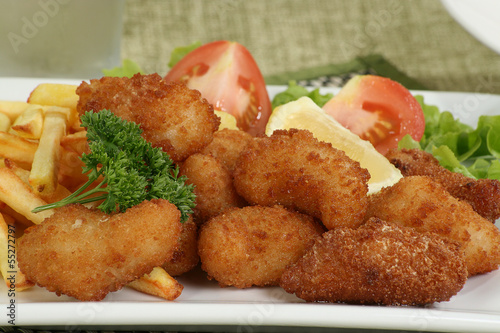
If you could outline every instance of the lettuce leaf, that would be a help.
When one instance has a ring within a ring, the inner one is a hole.
[[[138,64],[132,60],[128,59],[124,59],[122,62],[122,65],[111,69],[103,69],[102,72],[104,76],[119,77],[131,77],[135,74],[139,73],[141,74],[145,74]],[[189,45],[185,46],[177,47],[171,52],[171,56],[168,64],[169,68],[173,67],[179,61],[188,53],[202,45],[200,41],[196,41]]]
[[[280,105],[285,104],[289,102],[294,101],[302,97],[306,96],[312,99],[317,105],[321,107],[333,97],[333,93],[321,94],[318,88],[310,91],[304,87],[297,84],[296,81],[290,81],[286,90],[275,95],[272,101],[272,107],[273,109]]]
[[[171,55],[170,59],[168,63],[169,68],[172,68],[176,64],[186,55],[190,52],[197,48],[201,46],[203,44],[199,41],[196,41],[192,43],[192,44],[184,46],[174,48],[174,49],[171,53]]]
[[[453,117],[449,111],[440,111],[436,106],[426,105],[422,96],[415,96],[421,105],[423,110],[426,123],[424,134],[421,140],[417,142],[407,135],[399,142],[398,148],[419,148],[431,153],[439,160],[440,164],[452,171],[461,173],[472,178],[483,178],[500,179],[500,116],[480,116],[476,128],[470,126]]]
[[[103,69],[102,71],[104,76],[117,77],[131,77],[135,74],[139,73],[144,74],[144,73],[138,64],[133,61],[129,59],[124,59],[122,62],[122,66],[113,68],[111,69]]]
[[[432,147],[432,153],[436,159],[440,162],[441,165],[450,170],[454,172],[461,173],[468,177],[473,178],[478,178],[470,172],[467,167],[460,163],[455,154],[447,145],[442,145],[438,147]]]
[[[478,121],[478,125],[475,133],[480,141],[480,146],[477,151],[478,155],[491,155],[498,159],[500,158],[500,116],[480,116]]]

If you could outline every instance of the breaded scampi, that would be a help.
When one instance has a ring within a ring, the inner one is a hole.
[[[208,279],[215,279],[221,287],[233,286],[239,288],[247,288],[253,286],[264,286],[277,285],[286,266],[298,260],[312,241],[324,231],[323,227],[309,216],[295,212],[291,212],[280,206],[270,207],[248,206],[243,208],[233,208],[210,220],[201,227],[199,236],[198,247],[202,268],[208,275]]]
[[[120,289],[128,283],[151,272],[154,267],[162,265],[171,258],[178,245],[178,240],[181,232],[180,213],[176,206],[163,199],[154,199],[130,208],[123,213],[108,215],[97,209],[90,209],[78,204],[69,205],[57,209],[55,213],[41,224],[28,228],[20,240],[18,251],[19,267],[29,280],[59,295],[64,294],[85,301],[100,301],[109,293]]]
[[[403,176],[428,176],[442,185],[450,194],[459,199],[468,202],[478,214],[493,222],[495,222],[500,216],[500,181],[491,179],[477,179],[470,178],[460,173],[456,173],[449,170],[440,165],[438,160],[431,154],[420,149],[393,149],[388,152],[386,156],[390,162],[398,168],[402,172]]]
[[[339,228],[324,233],[305,254],[305,255],[283,273],[280,284],[285,290],[307,301],[341,302],[359,304],[405,305],[421,305],[448,300],[461,290],[467,279],[467,272],[462,252],[457,244],[430,233],[420,233],[412,229],[389,224],[373,217],[364,225],[357,229]]]
[[[358,227],[362,222],[366,211],[369,173],[366,169],[360,167],[359,163],[351,159],[342,151],[335,148],[329,143],[319,141],[307,130],[292,129],[288,131],[278,130],[268,137],[257,138],[240,154],[234,174],[234,184],[237,192],[251,204],[270,206],[278,204],[318,218],[329,229],[341,226]]]
[[[369,197],[369,203],[366,218],[377,217],[383,220],[403,226],[411,227],[420,232],[432,232],[456,242],[460,244],[464,253],[469,276],[488,272],[497,269],[500,263],[500,231],[495,225],[475,212],[470,205],[454,197],[448,192],[440,184],[425,176],[407,176],[391,187],[387,187]]]
[[[244,131],[225,128],[214,133],[213,141],[207,145],[201,152],[201,153],[212,156],[224,164],[231,173],[235,170],[236,162],[240,154],[248,144],[252,141],[253,137],[248,133]]]
[[[182,230],[179,239],[179,246],[174,252],[172,258],[161,267],[171,276],[179,276],[190,271],[198,265],[199,261],[199,257],[197,251],[197,242],[198,228],[191,215],[190,217],[186,222],[182,223]]]
[[[193,209],[196,223],[201,224],[211,218],[216,216],[225,210],[232,207],[243,207],[247,203],[236,191],[233,184],[233,178],[228,169],[218,160],[212,156],[198,153],[190,156],[180,165],[180,174],[187,177],[186,184],[193,184],[196,197],[195,201],[196,205]]]
[[[90,84],[83,81],[76,91],[79,96],[77,108],[80,115],[88,111],[98,112],[106,108],[122,118],[139,124],[143,130],[143,137],[157,147],[161,147],[174,161],[178,162],[199,151],[212,141],[213,133],[219,128],[220,118],[214,113],[213,106],[206,101],[197,90],[190,89],[183,83],[165,81],[157,74],[144,75],[136,74],[132,78],[104,77],[100,79],[90,80]]]

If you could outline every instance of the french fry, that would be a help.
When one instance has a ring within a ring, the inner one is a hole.
[[[80,131],[75,133],[69,134],[65,136],[61,139],[61,146],[65,148],[66,150],[74,152],[80,155],[83,153],[89,153],[88,143],[87,142],[86,131]]]
[[[67,108],[71,110],[69,120],[68,127],[75,131],[81,130],[80,126],[79,117],[76,108],[79,97],[76,93],[77,85],[62,84],[44,83],[37,86],[31,93],[28,99],[28,103],[49,106],[57,106]]]
[[[42,211],[38,213],[33,213],[32,210],[39,206],[48,204],[34,192],[32,188],[28,185],[11,170],[7,168],[0,168],[0,200],[6,204],[15,211],[34,223],[39,225],[46,218],[53,214],[53,209]]]
[[[69,108],[57,106],[41,106],[45,116],[49,113],[60,113],[60,114],[65,116],[67,121],[68,122],[69,122],[73,115],[72,114],[72,110]]]
[[[57,184],[57,186],[55,190],[51,195],[45,196],[43,198],[48,204],[53,203],[61,200],[65,198],[71,194],[72,192],[64,186],[60,184]]]
[[[46,83],[42,83],[37,86],[30,94],[28,98],[28,103],[33,104],[48,105],[59,106],[68,108],[72,109],[76,109],[77,102],[79,97],[76,93],[77,85],[62,84]]]
[[[128,284],[128,286],[134,289],[145,293],[163,298],[170,301],[174,300],[180,296],[184,287],[176,280],[167,273],[163,268],[159,267],[155,267],[151,273],[147,274],[140,278],[135,280]]]
[[[34,224],[24,216],[18,213],[5,203],[0,200],[0,213],[4,215],[4,220],[5,218],[8,223],[7,218],[11,218],[15,221],[19,222],[25,226],[29,226]],[[7,168],[14,172],[25,184],[28,184],[29,171],[21,168],[11,162],[7,159],[1,161],[1,167]]]
[[[82,153],[89,153],[86,135],[86,131],[81,131],[64,136],[61,141],[62,151],[62,156],[60,161],[59,182],[71,190],[75,190],[88,180],[87,176],[81,172],[84,164],[81,160]]]
[[[38,147],[38,143],[37,142],[18,137],[16,135],[0,131],[0,157],[9,159],[13,161],[22,167],[26,169],[30,169],[32,164],[35,153]]]
[[[2,113],[0,113],[0,131],[6,132],[10,129],[11,125],[11,119],[6,115]]]
[[[0,202],[0,213],[3,214],[4,218],[9,223],[8,218],[13,220],[12,221],[22,225],[24,227],[28,227],[33,225],[33,222],[29,220],[24,216],[20,214],[11,208],[11,207],[6,204],[2,202]]]
[[[22,180],[27,184],[29,184],[29,179],[30,171],[27,170],[20,167],[14,162],[8,159],[4,159],[3,162],[3,166],[9,169],[13,172]]]
[[[33,286],[33,283],[26,279],[26,277],[19,269],[16,258],[17,248],[16,244],[15,225],[12,223],[7,223],[2,214],[0,214],[0,271],[6,284],[9,289],[15,288],[16,291],[24,290]]]
[[[4,220],[7,224],[14,224],[16,221],[13,217],[8,214],[1,213],[0,215],[2,215]]]
[[[39,194],[42,198],[52,196],[56,189],[58,184],[59,162],[61,155],[61,148],[60,143],[61,139],[66,133],[67,120],[66,115],[58,110],[54,110],[54,112],[47,111],[45,116],[42,135],[39,141],[38,149],[36,151],[33,160],[29,181],[35,192]]]
[[[31,105],[20,115],[19,115],[13,123],[9,131],[9,133],[28,139],[39,139],[41,135],[43,126],[44,118],[43,110],[41,106],[35,105]]]
[[[30,107],[41,108],[44,113],[48,112],[52,112],[54,109],[58,109],[62,112],[67,114],[69,124],[77,131],[84,130],[80,126],[79,116],[76,110],[76,105],[67,107],[62,103],[58,105],[47,104],[30,102],[30,103],[18,101],[4,101],[0,100],[0,113],[6,115],[10,119],[12,123],[20,116]],[[50,96],[47,96],[47,100],[51,98]]]
[[[4,159],[4,166],[12,171],[24,182],[29,186],[29,181],[30,171],[21,168],[14,163],[7,159]],[[62,185],[58,183],[55,191],[49,196],[42,198],[48,203],[52,203],[60,200],[70,195],[72,193],[67,188]]]
[[[20,114],[24,112],[29,105],[28,103],[19,101],[4,101],[0,100],[0,113],[1,113],[9,117],[12,123]]]
[[[84,164],[80,158],[82,155],[72,151],[68,151],[63,146],[59,167],[59,176],[58,174],[59,183],[67,188],[71,191],[74,191],[86,182],[88,179],[87,175],[82,173]]]

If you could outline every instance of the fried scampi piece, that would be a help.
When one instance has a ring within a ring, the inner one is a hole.
[[[76,91],[80,98],[77,105],[77,109],[80,115],[88,111],[98,112],[104,109],[108,109],[122,118],[139,124],[143,130],[143,137],[157,147],[161,147],[176,162],[182,161],[190,155],[199,151],[212,141],[213,133],[219,128],[220,118],[214,113],[213,108],[201,95],[197,90],[193,90],[181,83],[164,81],[158,74],[143,75],[137,74],[131,78],[105,77],[98,80],[91,80],[90,84],[83,82]]]
[[[180,174],[187,177],[186,183],[195,185],[193,191],[196,195],[195,201],[196,205],[193,209],[196,223],[201,224],[223,212],[225,210],[232,207],[243,207],[247,203],[236,191],[233,184],[233,179],[230,173],[224,165],[212,156],[197,153],[190,156],[180,165]]]
[[[233,208],[210,220],[201,227],[198,244],[198,249],[203,270],[207,272],[209,279],[215,279],[221,287],[233,286],[239,288],[247,288],[253,286],[264,286],[277,285],[285,267],[299,259],[315,237],[319,236],[324,230],[320,224],[314,221],[312,217],[295,212],[291,212],[280,206],[270,207],[248,206],[243,208]]]
[[[351,159],[342,151],[334,148],[331,144],[318,141],[309,131],[292,129],[288,131],[280,130],[276,131],[269,137],[257,138],[240,154],[234,174],[234,184],[238,193],[250,203],[266,206],[278,204],[301,212],[319,218],[328,229],[341,226],[357,227],[361,224],[366,211],[369,174],[367,170],[360,167],[359,163]]]
[[[171,276],[179,276],[190,271],[198,265],[199,261],[199,257],[197,251],[197,243],[198,227],[191,216],[186,222],[182,223],[182,229],[179,241],[179,246],[174,252],[172,258],[163,265],[164,270]]]
[[[65,294],[83,301],[100,301],[110,292],[118,290],[128,283],[151,272],[154,267],[162,265],[171,258],[178,245],[178,240],[181,232],[180,213],[176,206],[163,199],[150,200],[128,209],[123,213],[108,215],[96,209],[89,209],[77,203],[57,209],[55,213],[41,224],[28,229],[20,240],[18,252],[19,267],[29,280],[59,295]]]
[[[280,284],[288,293],[295,293],[298,297],[308,301],[342,302],[358,304],[410,305],[421,305],[448,300],[461,290],[467,279],[467,272],[462,252],[457,244],[430,233],[420,233],[412,229],[389,224],[379,219],[373,218],[357,229],[339,228],[324,233],[305,254],[305,255],[283,273]]]
[[[497,269],[500,263],[500,231],[496,226],[475,212],[470,205],[452,196],[440,184],[425,176],[409,176],[403,178],[397,183],[391,187],[387,187],[369,197],[369,203],[366,218],[377,217],[383,220],[403,226],[411,227],[420,232],[432,232],[456,242],[460,244],[464,253],[469,276],[488,272]]]
[[[394,149],[389,151],[386,156],[390,162],[398,168],[402,172],[403,176],[428,176],[442,185],[450,194],[459,199],[468,202],[478,214],[491,221],[494,222],[500,217],[500,183],[498,180],[486,179],[472,179],[462,174],[453,172],[440,165],[438,160],[431,154],[419,149]]]
[[[206,155],[211,155],[221,162],[232,173],[234,171],[238,157],[248,144],[252,141],[253,137],[248,133],[240,130],[228,129],[223,129],[214,133],[213,141],[207,145],[201,152]]]

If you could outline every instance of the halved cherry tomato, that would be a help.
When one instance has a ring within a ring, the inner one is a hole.
[[[397,147],[398,141],[407,134],[418,141],[422,138],[425,127],[425,120],[421,106],[411,93],[402,85],[390,79],[373,75],[359,75],[348,81],[341,91],[323,106],[324,111],[332,116],[344,126],[362,138],[371,142],[380,153],[385,154],[389,149]]]
[[[199,90],[204,98],[213,105],[214,109],[230,113],[236,117],[238,127],[243,130],[255,135],[264,133],[266,124],[272,109],[264,79],[255,61],[249,51],[239,43],[226,41],[216,41],[204,45],[190,52],[175,65],[166,75],[165,79],[185,82],[190,88]]]

